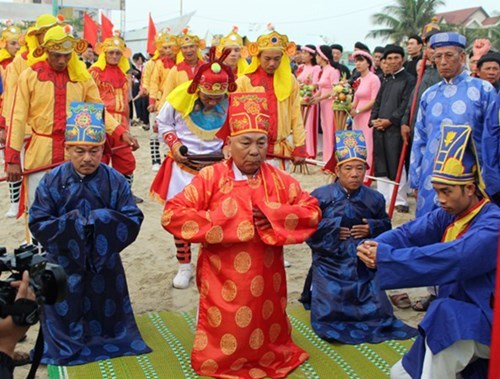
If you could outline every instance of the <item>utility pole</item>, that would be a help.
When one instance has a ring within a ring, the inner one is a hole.
[[[58,14],[58,0],[52,0],[52,12],[53,16],[57,16]]]
[[[180,0],[180,15],[182,18],[183,12],[183,0]]]

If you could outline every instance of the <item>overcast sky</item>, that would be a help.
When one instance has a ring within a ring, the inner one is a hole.
[[[365,41],[371,49],[378,44],[385,44],[385,42],[364,38],[369,31],[378,27],[371,22],[370,15],[381,11],[384,6],[392,3],[387,0],[373,0],[369,2],[358,0],[335,2],[331,0],[306,0],[302,1],[292,0],[282,1],[270,0],[149,0],[126,0],[126,29],[135,29],[147,25],[148,12],[151,12],[154,21],[158,22],[173,18],[180,14],[181,3],[184,14],[193,11],[197,11],[189,26],[192,31],[204,37],[206,32],[226,34],[232,29],[233,25],[238,25],[241,35],[246,35],[252,40],[266,31],[266,26],[270,21],[275,27],[276,31],[286,34],[299,44],[309,43],[316,44],[323,43],[325,37],[330,43],[337,42],[343,44],[347,48],[352,47],[356,41]],[[445,7],[438,8],[438,12],[474,7],[480,4],[490,15],[500,11],[498,0],[448,0]],[[118,14],[114,13],[113,20],[119,21]]]

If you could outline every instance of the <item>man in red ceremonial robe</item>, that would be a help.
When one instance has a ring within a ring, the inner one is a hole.
[[[95,49],[99,54],[97,62],[92,65],[89,70],[98,87],[101,98],[107,110],[125,130],[129,130],[129,87],[127,73],[130,68],[129,59],[131,51],[125,45],[124,41],[118,34],[97,44]],[[131,150],[126,148],[114,150],[112,157],[110,148],[120,147],[125,144],[118,135],[107,135],[107,148],[103,156],[103,162],[109,164],[111,160],[113,168],[124,175],[131,188],[133,181],[133,174],[136,167],[136,160]],[[135,203],[142,203],[142,199],[134,195]]]
[[[191,359],[192,366],[198,374],[220,378],[234,377],[249,378],[283,378],[308,358],[308,354],[293,343],[291,336],[291,327],[286,312],[287,299],[286,280],[283,258],[283,245],[304,242],[315,230],[322,215],[317,200],[302,190],[298,182],[289,175],[265,162],[267,150],[267,136],[269,124],[268,104],[264,93],[241,93],[231,96],[228,117],[230,132],[229,145],[232,159],[204,168],[182,192],[167,201],[162,219],[162,226],[178,238],[201,244],[197,267],[197,283],[200,294],[198,322]]]

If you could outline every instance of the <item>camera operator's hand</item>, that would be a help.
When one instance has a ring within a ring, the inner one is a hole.
[[[0,351],[12,357],[13,357],[15,347],[17,343],[25,334],[30,326],[19,326],[14,323],[12,316],[9,316],[4,319],[0,319]],[[29,287],[29,274],[27,270],[23,274],[22,281],[19,281],[11,283],[12,286],[18,289],[16,300],[21,299],[35,300],[35,295]]]

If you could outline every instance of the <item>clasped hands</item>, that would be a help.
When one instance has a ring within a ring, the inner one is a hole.
[[[378,246],[377,242],[371,240],[367,240],[360,244],[357,248],[357,255],[360,260],[369,268],[374,269],[376,268],[376,259]]]
[[[372,126],[379,131],[383,131],[388,128],[392,125],[391,121],[388,119],[382,119],[378,118],[380,119],[375,119],[371,121]]]
[[[346,240],[351,237],[359,239],[369,237],[370,235],[370,229],[366,219],[362,219],[363,224],[351,226],[353,227],[350,229],[346,227],[340,227],[339,235],[339,239],[342,241]]]

